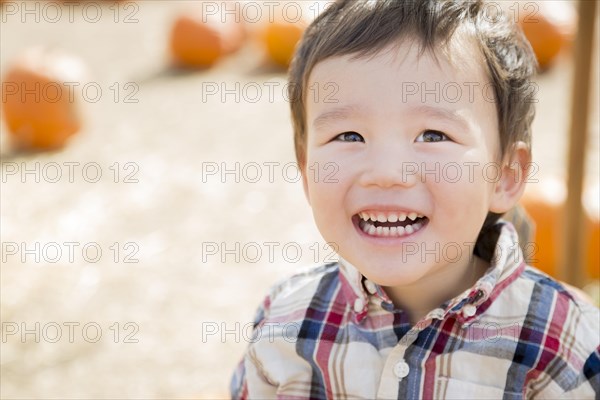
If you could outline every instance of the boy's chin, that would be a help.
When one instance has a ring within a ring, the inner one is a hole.
[[[381,286],[388,287],[395,287],[408,286],[416,283],[426,275],[430,268],[415,264],[411,266],[407,264],[398,265],[397,263],[394,265],[383,264],[373,265],[373,264],[366,268],[358,267],[359,271],[369,280]]]
[[[388,287],[399,288],[405,286],[410,286],[416,284],[424,275],[415,275],[413,274],[405,276],[398,277],[396,276],[392,277],[386,276],[382,277],[378,276],[370,277],[364,274],[369,280],[383,287]]]

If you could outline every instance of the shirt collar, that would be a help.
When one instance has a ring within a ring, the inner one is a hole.
[[[452,299],[444,303],[441,307],[430,312],[426,319],[436,318],[441,319],[453,313],[460,322],[467,325],[477,319],[491,304],[501,291],[521,273],[525,266],[522,253],[518,244],[518,236],[511,222],[499,221],[496,226],[500,231],[488,269],[484,275],[470,288]],[[381,286],[369,281],[360,273],[358,269],[340,256],[340,278],[342,291],[347,302],[354,313],[356,321],[360,322],[367,316],[369,297],[372,296],[380,299],[383,309],[393,310],[393,304]]]
[[[355,321],[359,323],[366,317],[368,309],[368,296],[362,284],[363,276],[356,267],[340,256],[339,265],[341,289],[348,305],[352,309]]]

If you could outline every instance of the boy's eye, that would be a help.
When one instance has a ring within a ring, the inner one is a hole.
[[[433,130],[427,130],[422,133],[416,138],[416,142],[438,142],[442,141],[449,140],[448,136],[445,134],[441,132]]]
[[[364,138],[359,134],[355,132],[344,132],[335,137],[334,140],[346,142],[364,142]]]

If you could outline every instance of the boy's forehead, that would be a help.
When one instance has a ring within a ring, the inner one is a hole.
[[[423,51],[415,40],[394,43],[371,55],[353,54],[330,57],[317,63],[311,72],[306,89],[306,105],[308,114],[314,108],[326,108],[335,103],[353,100],[374,102],[377,98],[365,98],[364,94],[393,93],[395,98],[403,102],[432,103],[447,103],[451,105],[472,105],[485,99],[488,103],[494,103],[494,93],[483,56],[473,40],[455,40],[444,48]]]
[[[343,121],[351,116],[369,121],[398,121],[418,115],[422,118],[450,121],[461,131],[484,132],[495,137],[489,140],[498,141],[498,122],[494,89],[488,74],[484,58],[473,41],[453,42],[447,48],[422,52],[417,43],[404,41],[398,44],[390,45],[370,56],[352,54],[328,58],[315,65],[306,88],[305,106],[308,131],[317,130],[337,121]]]
[[[323,83],[323,77],[334,78],[345,71],[340,67],[352,65],[362,69],[366,72],[375,67],[370,61],[378,59],[390,67],[382,71],[380,67],[377,72],[389,74],[390,84],[394,82],[408,82],[410,77],[406,75],[406,67],[403,71],[404,75],[400,76],[394,73],[397,67],[408,64],[409,68],[417,76],[440,82],[463,84],[475,81],[486,83],[490,82],[484,58],[475,42],[464,35],[454,35],[457,37],[443,47],[438,45],[434,51],[428,48],[423,51],[419,43],[415,40],[404,40],[395,42],[372,54],[350,54],[330,57],[320,61],[313,67],[308,80],[308,87],[315,83]],[[331,79],[331,83],[335,83],[335,79]],[[357,79],[365,75],[358,75]]]

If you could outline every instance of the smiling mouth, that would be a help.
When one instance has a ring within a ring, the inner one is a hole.
[[[365,234],[375,237],[402,237],[412,234],[425,226],[428,222],[428,218],[421,214],[414,212],[404,213],[406,212],[360,212],[352,218],[357,220],[358,226]]]

